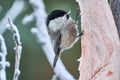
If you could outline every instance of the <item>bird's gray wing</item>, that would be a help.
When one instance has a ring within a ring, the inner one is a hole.
[[[53,68],[55,67],[60,54],[61,50],[60,46],[61,40],[61,32],[59,30],[56,34],[56,38],[54,44],[55,57],[54,59]]]

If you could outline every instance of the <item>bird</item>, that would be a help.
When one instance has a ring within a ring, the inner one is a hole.
[[[51,39],[51,43],[52,43],[55,54],[54,60],[53,63],[53,68],[55,68],[57,61],[63,51],[69,49],[77,42],[79,38],[80,37],[77,37],[82,35],[82,33],[79,34],[77,22],[70,16],[70,11],[67,12],[63,10],[58,10],[60,9],[56,10],[54,10],[50,12],[52,13],[48,14],[46,22],[46,26],[47,26],[48,33]]]

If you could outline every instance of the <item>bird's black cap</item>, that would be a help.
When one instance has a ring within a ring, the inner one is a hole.
[[[54,10],[48,15],[46,23],[47,27],[48,26],[50,21],[56,18],[64,16],[66,14],[68,13],[67,12],[62,10]],[[67,19],[69,18],[69,15],[67,15]]]

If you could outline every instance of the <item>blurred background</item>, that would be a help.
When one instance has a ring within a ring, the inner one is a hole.
[[[21,59],[20,66],[21,73],[19,77],[19,80],[51,80],[53,76],[54,73],[53,70],[48,62],[46,57],[44,54],[43,50],[42,50],[40,45],[38,44],[36,39],[34,35],[31,32],[31,28],[34,27],[35,27],[35,21],[32,22],[28,24],[24,25],[22,23],[22,19],[26,16],[24,15],[29,14],[33,12],[33,10],[28,0],[24,0],[25,2],[25,7],[22,13],[15,19],[14,24],[18,27],[20,34],[23,49],[22,51],[22,55]],[[78,70],[79,62],[77,62],[77,60],[80,56],[81,54],[80,47],[81,49],[80,43],[80,39],[72,48],[66,51],[64,51],[61,57],[62,60],[69,72],[77,79],[79,78],[79,74]],[[76,0],[44,0],[45,5],[46,9],[46,12],[49,13],[53,10],[56,9],[61,9],[67,11],[71,10],[71,14],[70,15],[75,19],[77,11],[78,5],[76,2]],[[12,65],[8,68],[7,69],[7,80],[12,80],[14,69],[15,56],[14,49],[13,49],[15,45],[14,44],[12,33],[8,30],[7,29],[3,35],[5,39],[7,47],[8,52],[7,59],[10,63]],[[2,7],[0,13],[0,20],[2,20],[7,12],[13,4],[14,0],[0,0],[0,6]],[[79,25],[79,29],[80,31],[80,27]],[[1,27],[3,27],[4,26],[0,26]],[[19,5],[18,7],[20,7]]]

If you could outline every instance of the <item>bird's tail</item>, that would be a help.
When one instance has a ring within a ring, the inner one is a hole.
[[[57,55],[55,55],[53,66],[54,69],[55,67],[59,56]]]

